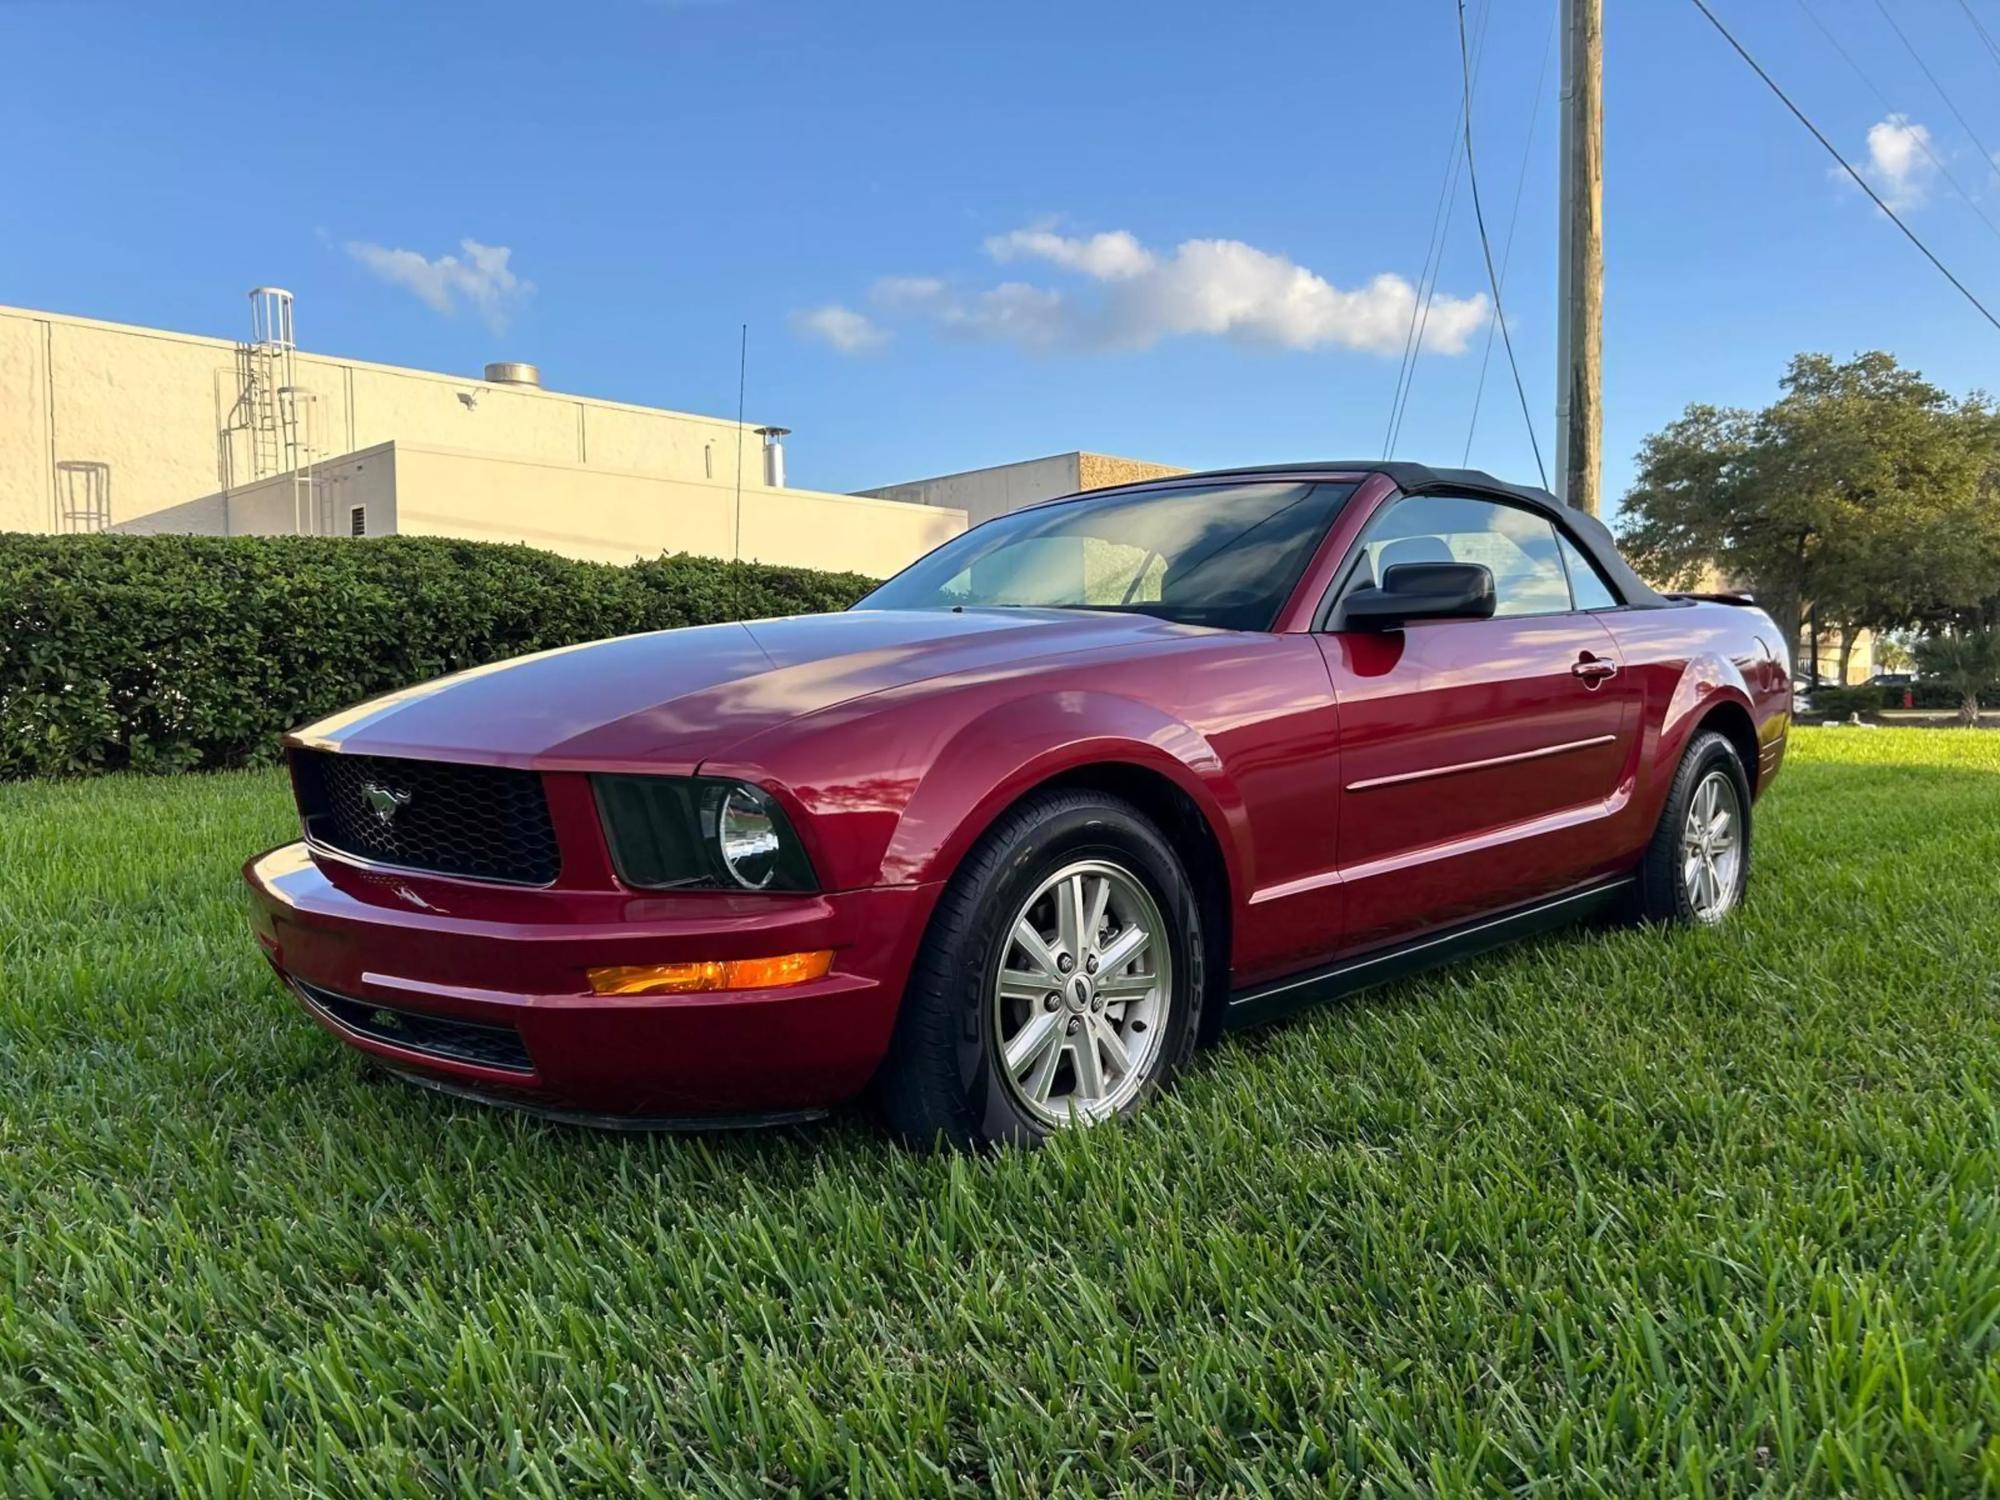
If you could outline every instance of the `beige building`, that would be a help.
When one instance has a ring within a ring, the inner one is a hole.
[[[494,365],[476,379],[310,354],[294,346],[290,296],[263,288],[252,294],[251,336],[242,343],[0,306],[0,531],[175,531],[211,534],[444,535],[526,543],[578,558],[618,562],[675,551],[888,574],[966,527],[963,510],[787,487],[781,429],[546,391],[531,366]]]
[[[1152,462],[1086,452],[1073,452],[908,482],[859,492],[880,499],[961,511],[973,525],[1025,505],[1076,492],[1189,472],[1184,469]]]
[[[1877,672],[1885,669],[1878,659],[1876,635],[1871,631],[1859,628],[1847,643],[1846,670],[1843,678],[1843,643],[1840,631],[1828,629],[1813,637],[1810,650],[1802,649],[1797,653],[1794,676],[1803,679],[1812,679],[1816,665],[1818,681],[1832,685],[1852,685],[1864,683]]]

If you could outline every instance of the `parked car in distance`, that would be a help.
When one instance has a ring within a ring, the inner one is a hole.
[[[1744,896],[1755,802],[1780,769],[1791,714],[1790,666],[1770,619],[1744,601],[1658,595],[1632,573],[1597,520],[1476,471],[1334,461],[1189,475],[1060,499],[993,519],[933,551],[844,613],[694,628],[603,641],[482,667],[374,700],[297,731],[286,742],[305,837],[248,862],[258,941],[307,1012],[344,1041],[417,1082],[573,1119],[627,1125],[799,1118],[869,1091],[892,1128],[917,1142],[1016,1143],[1138,1109],[1216,1033],[1555,923],[1609,911],[1674,923],[1719,923]]]

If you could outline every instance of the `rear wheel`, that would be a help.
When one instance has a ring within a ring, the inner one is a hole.
[[[1656,831],[1640,869],[1638,914],[1649,921],[1718,925],[1742,902],[1750,864],[1751,800],[1747,775],[1734,745],[1719,732],[1698,733],[1684,753]]]
[[[882,1112],[898,1133],[924,1144],[940,1139],[963,1148],[1006,1141],[1031,1143],[1062,1127],[1100,1122],[1137,1110],[1189,1058],[1198,1034],[1204,980],[1199,906],[1175,852],[1138,809],[1107,795],[1081,791],[1044,793],[1008,812],[969,855],[943,894],[921,950],[875,1090]]]

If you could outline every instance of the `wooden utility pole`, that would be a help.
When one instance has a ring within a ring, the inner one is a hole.
[[[1562,49],[1557,426],[1557,483],[1559,496],[1571,506],[1594,515],[1600,511],[1602,303],[1602,22],[1603,0],[1561,0]]]

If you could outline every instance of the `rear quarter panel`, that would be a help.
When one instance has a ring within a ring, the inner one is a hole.
[[[1617,640],[1626,670],[1637,675],[1640,685],[1640,730],[1634,746],[1634,795],[1620,831],[1623,850],[1637,857],[1656,826],[1681,757],[1692,736],[1705,726],[1725,724],[1732,709],[1747,717],[1756,752],[1745,767],[1759,796],[1781,766],[1790,721],[1789,667],[1778,630],[1760,609],[1714,602],[1690,602],[1665,608],[1610,610],[1597,616]]]

